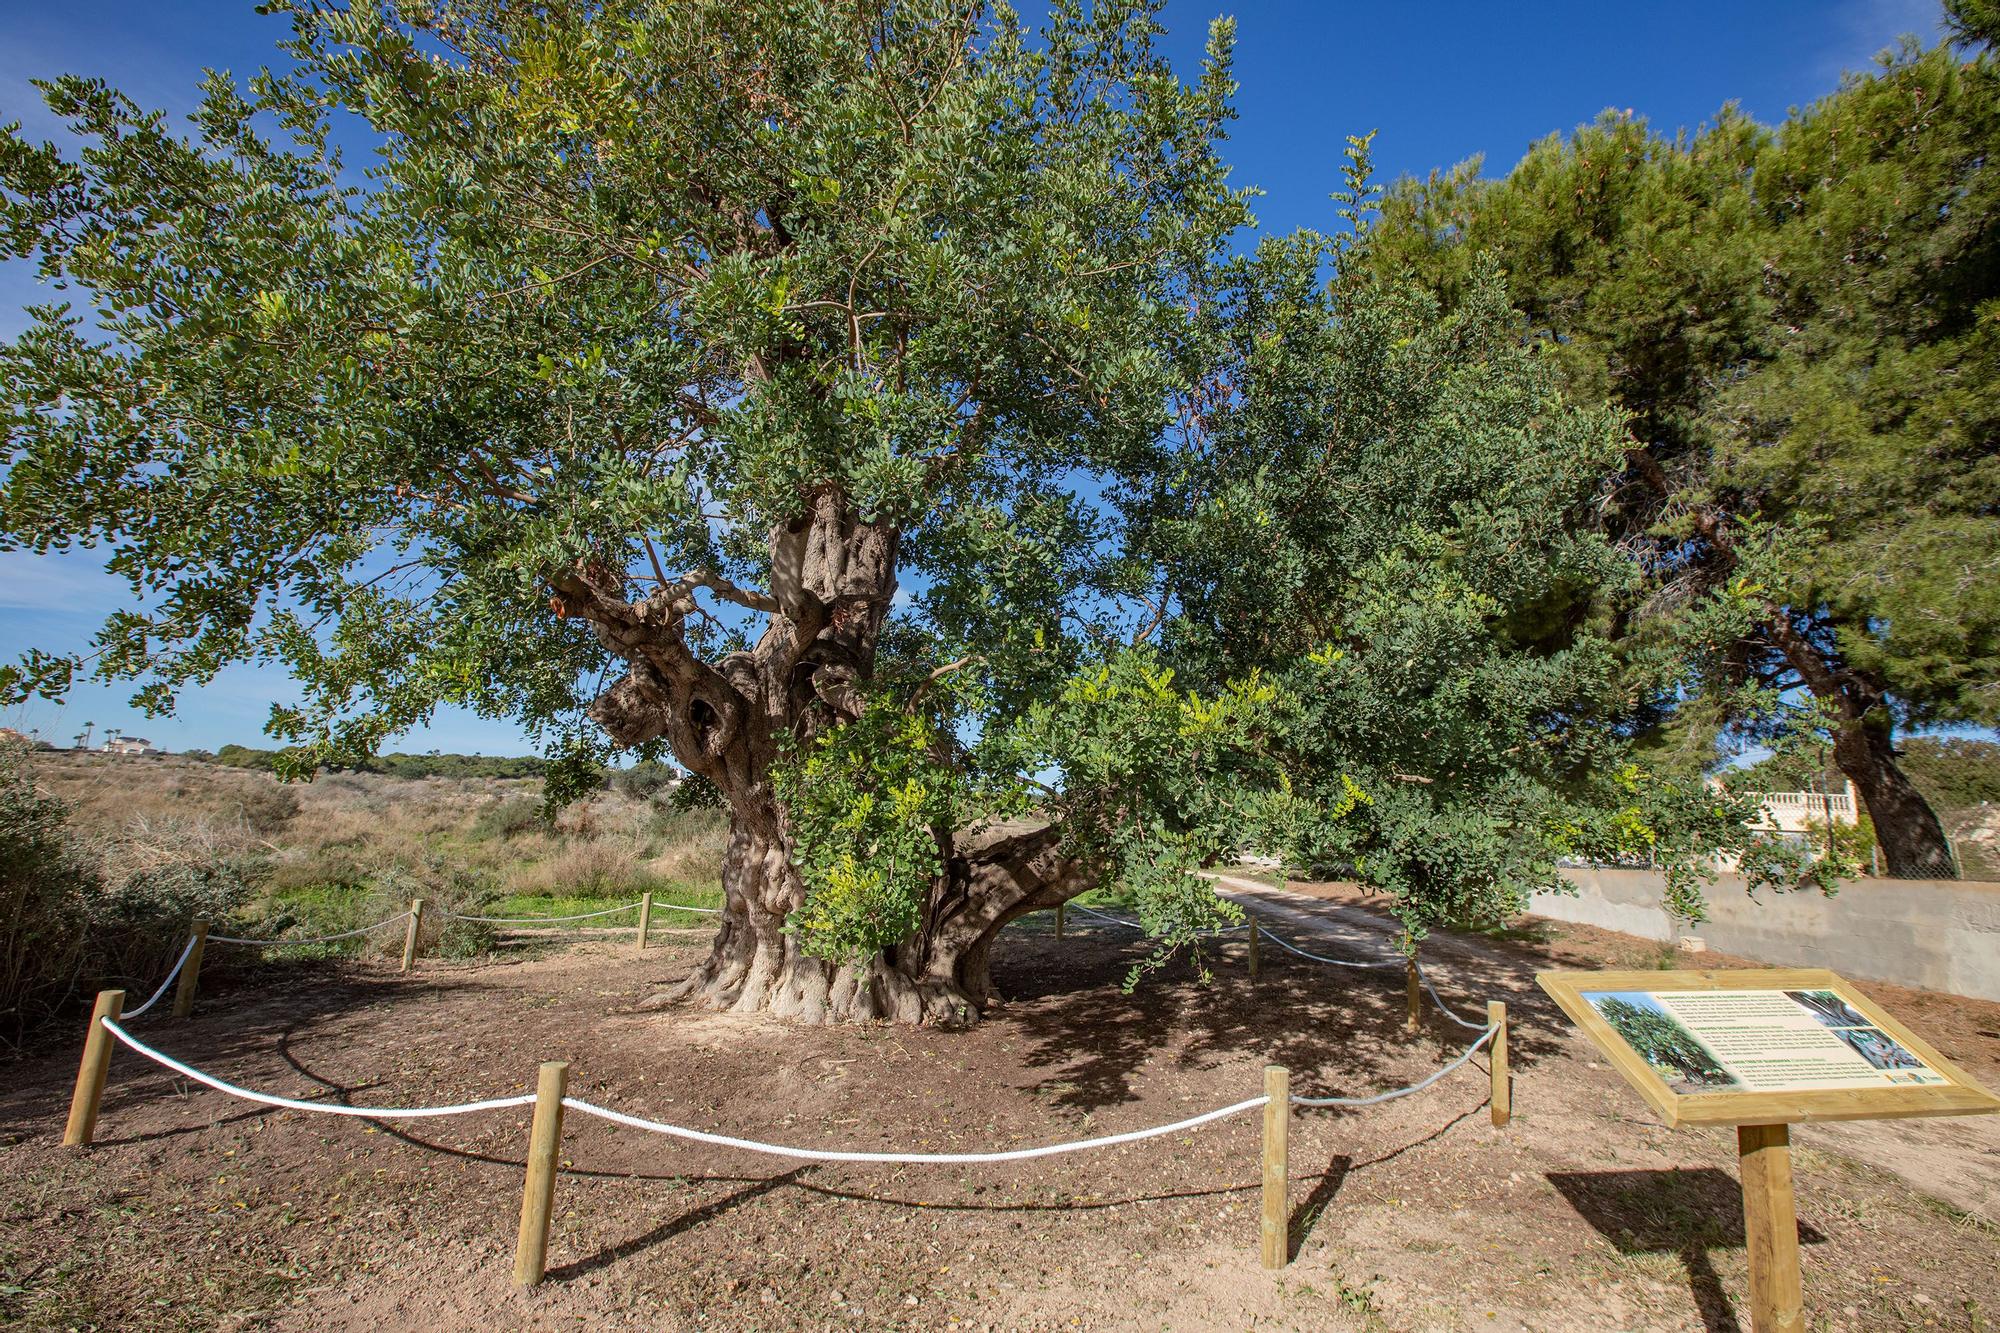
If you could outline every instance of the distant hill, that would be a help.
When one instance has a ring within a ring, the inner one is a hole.
[[[391,753],[379,755],[354,765],[330,767],[328,771],[354,771],[406,778],[536,778],[545,775],[548,761],[538,756],[503,757],[434,752],[422,754]],[[213,762],[231,767],[270,771],[275,769],[281,751],[259,749],[232,744],[222,746],[214,755]]]

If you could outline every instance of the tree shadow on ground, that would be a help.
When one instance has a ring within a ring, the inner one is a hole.
[[[1026,1063],[1047,1073],[1033,1087],[1059,1104],[1085,1112],[1136,1100],[1147,1062],[1165,1059],[1181,1071],[1207,1070],[1249,1056],[1289,1067],[1294,1090],[1302,1095],[1362,1095],[1412,1083],[1462,1051],[1478,1034],[1443,1019],[1426,996],[1422,1029],[1410,1033],[1402,974],[1386,969],[1343,969],[1288,954],[1266,941],[1256,982],[1247,976],[1247,947],[1241,936],[1205,947],[1202,960],[1179,957],[1140,979],[1130,994],[1121,985],[1130,966],[1144,958],[1148,945],[1133,933],[1104,923],[1073,932],[1060,941],[1041,933],[1004,938],[993,965],[997,985],[1010,1001],[992,1019],[1018,1028],[1029,1041]],[[1533,986],[1533,963],[1480,960],[1478,972],[1458,964],[1434,980],[1456,1008],[1483,1016],[1486,997],[1508,1001],[1511,1061],[1524,1070],[1559,1048],[1561,1012]],[[1334,952],[1305,929],[1282,931],[1307,946]]]
[[[1742,1249],[1745,1243],[1740,1186],[1735,1178],[1716,1168],[1545,1173],[1547,1179],[1598,1233],[1625,1255],[1668,1254],[1680,1258],[1707,1333],[1743,1333],[1743,1326],[1711,1262],[1712,1249]],[[1823,1243],[1825,1236],[1801,1222],[1798,1233],[1801,1244]]]

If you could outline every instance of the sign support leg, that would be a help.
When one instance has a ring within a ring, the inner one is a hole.
[[[1789,1146],[1789,1125],[1781,1123],[1737,1126],[1754,1333],[1805,1333],[1799,1246]]]

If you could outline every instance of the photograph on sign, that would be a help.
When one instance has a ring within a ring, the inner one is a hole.
[[[1831,990],[1705,990],[1675,991],[1582,991],[1583,998],[1635,1053],[1641,1056],[1673,1093],[1686,1096],[1723,1092],[1774,1092],[1944,1084],[1951,1081]]]

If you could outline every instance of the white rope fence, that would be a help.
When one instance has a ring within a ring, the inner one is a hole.
[[[191,935],[185,947],[165,978],[153,994],[143,1003],[123,1016],[129,1019],[141,1016],[153,1007],[173,985],[196,946],[199,937]]]
[[[372,1107],[281,1096],[237,1085],[165,1053],[133,1036],[120,1024],[153,1008],[179,976],[189,1004],[204,939],[243,944],[310,943],[345,938],[400,921],[410,921],[405,968],[423,912],[417,899],[410,912],[352,931],[311,941],[243,939],[208,935],[202,922],[159,988],[131,1014],[121,1014],[123,991],[101,992],[94,1010],[64,1138],[67,1145],[88,1146],[93,1136],[114,1041],[185,1079],[244,1101],[300,1112],[386,1120],[436,1118],[534,1106],[515,1278],[522,1285],[536,1285],[545,1274],[546,1252],[565,1110],[637,1130],[706,1145],[796,1160],[891,1165],[963,1165],[1007,1163],[1103,1149],[1180,1133],[1253,1110],[1263,1109],[1261,1249],[1266,1267],[1281,1267],[1289,1260],[1288,1169],[1289,1118],[1292,1108],[1364,1107],[1419,1093],[1462,1067],[1489,1045],[1493,1124],[1504,1125],[1510,1114],[1505,1005],[1491,1003],[1487,1024],[1472,1024],[1450,1010],[1411,959],[1412,972],[1444,1014],[1481,1035],[1448,1063],[1413,1084],[1369,1095],[1312,1097],[1291,1095],[1288,1070],[1267,1065],[1262,1094],[1164,1124],[1033,1147],[967,1152],[907,1152],[805,1147],[742,1138],[634,1115],[566,1095],[568,1064],[554,1061],[541,1065],[536,1092],[436,1106]],[[443,913],[448,918],[499,924],[592,919],[640,908],[641,941],[652,904],[649,894],[638,903],[562,918],[490,918]],[[1212,934],[1250,928],[1254,977],[1255,940],[1262,935],[1309,959],[1346,966],[1385,966],[1326,958],[1297,948],[1253,920]],[[1112,924],[1140,930],[1138,924],[1087,908],[1078,909]]]
[[[624,1126],[705,1144],[795,1159],[835,1162],[902,1164],[965,1164],[1010,1162],[1105,1148],[1185,1131],[1264,1105],[1270,1098],[1262,1095],[1166,1124],[1032,1148],[959,1153],[909,1153],[810,1148],[750,1140],[634,1116],[572,1097],[561,1098],[565,1107]],[[364,1118],[407,1119],[446,1117],[534,1104],[537,1096],[532,1093],[437,1106],[403,1107],[366,1107],[291,1098],[242,1087],[170,1056],[130,1034],[119,1022],[105,1015],[98,1020],[117,1040],[140,1055],[176,1073],[219,1092],[248,1101],[292,1110]]]
[[[256,1091],[235,1085],[165,1054],[132,1036],[116,1021],[105,1017],[101,1022],[119,1041],[141,1055],[192,1080],[229,1095],[256,1103],[300,1111],[366,1118],[409,1119],[453,1116],[533,1104],[536,1099],[534,1093],[449,1105],[411,1108],[357,1107],[342,1104],[294,1099]]]
[[[1270,1098],[1262,1095],[1171,1123],[1126,1132],[1024,1149],[958,1153],[909,1153],[803,1148],[726,1136],[626,1114],[567,1096],[561,1102],[566,1108],[632,1128],[706,1144],[801,1160],[897,1164],[965,1164],[1011,1162],[1098,1149],[1176,1133],[1263,1106]]]
[[[1476,1053],[1502,1031],[1499,1024],[1485,1028],[1481,1036],[1452,1061],[1415,1083],[1384,1092],[1364,1096],[1342,1097],[1338,1096],[1318,1097],[1292,1096],[1291,1101],[1293,1105],[1312,1107],[1330,1107],[1335,1106],[1358,1107],[1376,1104],[1407,1096],[1427,1088],[1471,1060]]]
[[[488,924],[518,925],[525,924],[549,924],[594,919],[635,910],[642,905],[639,899],[626,904],[594,912],[552,917],[492,917],[446,912],[439,914],[448,919]]]
[[[1413,959],[1412,963],[1422,986],[1439,1010],[1451,1021],[1468,1030],[1483,1030],[1487,1025],[1465,1019],[1446,1004],[1433,986],[1427,973],[1420,962]]]
[[[305,937],[272,936],[240,937],[210,933],[200,921],[162,982],[145,1002],[122,1015],[127,1020],[147,1014],[165,995],[194,960],[189,981],[183,983],[184,996],[177,998],[176,1015],[184,1017],[193,999],[192,975],[199,972],[202,944],[213,943],[262,948],[321,945],[361,937],[388,926],[409,922],[401,970],[408,971],[416,952],[418,929],[424,916],[422,899],[414,899],[409,910],[367,925],[334,933]],[[433,913],[444,919],[499,925],[544,925],[596,919],[639,910],[639,944],[644,949],[652,909],[657,905],[666,911],[717,914],[721,909],[672,902],[654,903],[650,892],[632,902],[592,912],[550,917],[494,917],[443,911]]]
[[[332,934],[310,937],[234,937],[212,934],[206,937],[212,942],[267,947],[322,944],[366,935],[382,927],[409,920],[412,914],[407,911],[369,925]]]
[[[1144,934],[1146,929],[1140,922],[1111,915],[1079,904],[1076,910],[1102,921]],[[1229,926],[1202,930],[1195,933],[1204,936],[1213,936],[1233,933],[1245,929],[1249,923],[1245,922]]]
[[[1289,1115],[1292,1107],[1366,1106],[1421,1091],[1467,1063],[1479,1049],[1495,1041],[1495,1095],[1504,1076],[1505,1011],[1454,1061],[1408,1087],[1362,1097],[1303,1097],[1289,1094],[1289,1073],[1280,1066],[1266,1067],[1264,1093],[1164,1124],[1034,1147],[972,1152],[863,1151],[778,1144],[715,1133],[626,1113],[567,1095],[567,1062],[543,1063],[535,1092],[435,1106],[363,1106],[282,1096],[237,1085],[165,1053],[132,1035],[118,1021],[123,992],[104,992],[93,1014],[64,1143],[83,1147],[91,1142],[108,1068],[112,1040],[177,1075],[234,1098],[286,1110],[376,1120],[406,1120],[449,1117],[530,1106],[534,1108],[515,1270],[516,1283],[533,1286],[543,1279],[565,1110],[626,1127],[706,1145],[804,1161],[896,1165],[967,1165],[1007,1163],[1103,1149],[1185,1132],[1253,1110],[1263,1109],[1261,1240],[1265,1265],[1280,1268],[1289,1260]],[[1495,1123],[1504,1123],[1502,1104],[1495,1100]]]
[[[1401,959],[1367,960],[1355,960],[1334,958],[1303,949],[1259,924],[1258,928],[1263,937],[1271,940],[1293,954],[1328,965],[1362,969],[1390,969],[1405,966]]]
[[[1254,920],[1234,926],[1199,932],[1205,935],[1227,934],[1249,926],[1263,938],[1273,942],[1294,955],[1331,966],[1375,970],[1414,968],[1419,984],[1442,1015],[1455,1024],[1472,1031],[1486,1031],[1488,1024],[1466,1019],[1443,1000],[1420,961],[1409,959],[1354,960],[1331,957],[1302,948]],[[1145,928],[1139,923],[1078,904],[1076,910],[1101,921],[1143,933]]]

